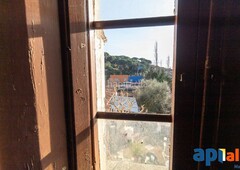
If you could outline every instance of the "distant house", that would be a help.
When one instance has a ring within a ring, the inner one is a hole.
[[[110,107],[110,110],[113,112],[132,112],[136,113],[139,112],[139,108],[135,97],[118,96],[113,96],[110,101],[109,103]]]
[[[129,77],[129,75],[110,75],[109,82],[112,83],[120,83],[127,82]]]

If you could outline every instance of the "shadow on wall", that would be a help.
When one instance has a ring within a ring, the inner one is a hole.
[[[42,1],[36,1],[26,0],[26,12],[28,28],[29,44],[29,59],[31,68],[31,72],[35,89],[34,89],[36,100],[37,119],[39,138],[40,156],[42,169],[60,169],[68,167],[67,158],[66,128],[65,121],[64,102],[63,87],[62,72],[60,35],[59,31],[58,4],[57,0],[50,1],[46,0]]]
[[[0,56],[1,60],[0,65],[0,169],[6,170],[11,169],[21,169],[40,168],[40,159],[38,137],[37,122],[34,98],[34,90],[32,85],[32,81],[30,73],[28,55],[28,46],[25,7],[24,1],[14,1],[14,6],[12,1],[0,1],[0,9],[1,13],[0,18]]]

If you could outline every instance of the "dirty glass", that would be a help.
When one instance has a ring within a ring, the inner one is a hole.
[[[171,141],[171,123],[149,122],[131,121],[99,120],[99,143],[100,149],[101,169],[108,170],[151,170],[168,170],[169,168],[170,155]]]

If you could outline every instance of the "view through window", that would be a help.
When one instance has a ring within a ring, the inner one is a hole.
[[[97,111],[108,114],[112,113],[117,114],[147,114],[170,115],[173,111],[173,86],[172,82],[174,73],[174,23],[171,25],[156,25],[149,27],[137,26],[133,28],[125,27],[121,27],[122,19],[130,19],[156,17],[173,16],[175,11],[175,4],[174,0],[130,0],[117,1],[109,0],[94,0],[94,21],[102,21],[103,24],[106,20],[121,20],[120,24],[120,28],[111,29],[105,28],[94,30],[94,45],[93,49],[96,63]],[[166,170],[170,168],[171,132],[171,122],[150,122],[147,117],[144,121],[102,119],[98,121],[99,144],[101,169],[106,170],[129,169],[133,170],[150,169]]]

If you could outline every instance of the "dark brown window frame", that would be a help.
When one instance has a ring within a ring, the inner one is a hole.
[[[162,122],[173,123],[173,121],[174,111],[171,112],[171,114],[148,113],[142,113],[138,114],[134,113],[125,113],[103,112],[98,112],[96,108],[96,90],[95,85],[96,87],[95,76],[95,66],[94,57],[90,57],[91,59],[92,81],[93,88],[91,89],[93,97],[92,103],[93,111],[93,120],[102,119],[120,120],[135,121]],[[89,26],[90,30],[106,29],[133,28],[133,27],[138,28],[146,27],[163,26],[167,26],[169,25],[176,26],[176,16],[166,16],[162,17],[156,17],[144,18],[116,20],[94,21],[89,23]],[[94,158],[98,164],[96,169],[99,169],[100,165],[100,160],[99,156],[98,143],[96,143],[97,135],[98,128],[95,126],[93,131],[95,140],[94,148],[95,152]],[[174,63],[173,82],[175,82],[175,69],[176,67]],[[170,167],[172,167],[172,160],[170,160]],[[89,52],[89,54],[95,55],[93,53]],[[90,45],[91,47],[91,40],[89,40]],[[172,137],[172,142],[170,143],[173,143],[173,139]],[[175,57],[174,55],[174,59],[175,61]],[[174,110],[174,107],[172,109]],[[172,151],[171,154],[172,156]]]
[[[174,25],[176,21],[176,16],[164,16],[162,17],[156,17],[146,18],[130,19],[112,20],[98,21],[94,21],[90,23],[90,29],[96,30],[97,29],[107,29],[122,28],[141,27],[161,26],[172,25]]]
[[[138,121],[161,122],[166,122],[171,123],[172,121],[172,116],[170,114],[166,114],[148,113],[128,113],[110,112],[97,112],[96,117],[98,119],[103,119],[120,120],[125,120]]]
[[[167,16],[163,17],[156,17],[146,18],[130,19],[116,20],[98,21],[94,21],[90,23],[90,30],[107,29],[128,28],[136,27],[139,28],[144,27],[165,26],[170,25],[174,26],[176,23],[176,16]],[[167,114],[147,113],[142,114],[130,113],[127,114],[125,113],[102,112],[97,112],[96,114],[96,118],[99,119],[99,118],[104,119],[126,120],[147,121],[167,122],[171,123],[172,121],[172,116],[171,114]]]
[[[165,26],[170,25],[174,26],[176,23],[176,16],[164,16],[162,17],[152,17],[146,18],[128,19],[114,20],[94,21],[90,23],[90,29],[92,30],[105,29],[130,28],[135,27],[139,28],[144,27]],[[130,113],[127,114],[125,113],[102,112],[97,112],[95,118],[100,119],[98,118],[105,119],[125,120],[152,121],[163,122],[167,122],[171,123],[172,121],[172,114],[167,114],[147,113],[142,114]]]
[[[67,133],[69,168],[74,170],[99,169],[99,159],[95,156],[97,152],[97,146],[94,142],[97,136],[96,119],[95,97],[93,91],[95,87],[94,78],[93,74],[94,70],[90,69],[94,60],[88,56],[90,53],[89,48],[90,44],[89,39],[89,31],[91,27],[88,21],[88,0],[59,0],[59,15],[61,39],[61,44],[63,67],[64,87],[66,115]],[[177,170],[180,168],[189,169],[197,169],[196,164],[192,160],[192,148],[199,145],[199,127],[200,123],[203,83],[202,76],[204,68],[205,55],[206,50],[208,26],[208,10],[209,2],[198,0],[189,1],[185,0],[178,0],[177,18],[176,19],[178,23],[177,27],[176,60],[175,105],[174,107],[175,113],[171,119],[174,123],[173,154],[173,165],[172,169]],[[184,81],[178,81],[182,74]],[[110,22],[105,22],[105,27]],[[81,102],[85,105],[79,106]],[[135,25],[130,24],[131,27]],[[113,25],[110,27],[117,27]]]

